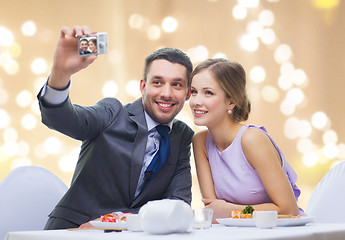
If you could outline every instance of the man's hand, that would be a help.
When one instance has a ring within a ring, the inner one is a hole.
[[[87,26],[76,26],[71,30],[64,26],[61,30],[55,53],[53,62],[52,71],[48,81],[49,86],[55,89],[65,89],[69,82],[71,75],[85,68],[94,61],[98,57],[95,55],[84,57],[79,57],[78,41],[78,37],[92,34]]]

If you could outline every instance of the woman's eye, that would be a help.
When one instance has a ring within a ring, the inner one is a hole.
[[[208,95],[212,95],[214,94],[210,91],[206,91],[205,94]]]
[[[198,92],[195,90],[191,90],[191,94],[196,94]]]

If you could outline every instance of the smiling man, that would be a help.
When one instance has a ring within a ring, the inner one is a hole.
[[[80,42],[80,47],[79,51],[81,55],[88,54],[91,52],[89,50],[88,52],[89,44],[89,43],[87,39],[81,39]]]
[[[95,61],[96,55],[85,58],[78,57],[78,50],[74,48],[78,35],[90,35],[88,27],[76,27],[72,30],[63,27],[57,46],[51,74],[47,82],[38,95],[42,118],[42,122],[48,127],[67,135],[82,142],[79,158],[69,191],[64,196],[52,212],[46,225],[46,229],[60,229],[77,227],[102,215],[115,212],[128,212],[137,213],[142,206],[151,200],[168,199],[179,199],[191,204],[191,187],[190,156],[191,140],[194,133],[186,124],[173,118],[181,111],[185,101],[190,97],[190,76],[192,69],[192,64],[187,55],[178,49],[170,48],[163,48],[156,51],[146,58],[145,67],[143,78],[140,82],[142,97],[132,103],[125,105],[115,98],[106,98],[101,100],[93,106],[87,107],[72,104],[69,97],[70,77]],[[166,159],[150,178],[146,174],[158,151],[162,139],[170,143],[165,151]],[[164,126],[169,137],[161,135],[159,124]]]

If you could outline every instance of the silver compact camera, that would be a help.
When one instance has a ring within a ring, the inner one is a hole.
[[[86,36],[82,36],[78,38],[78,51],[80,56],[85,57],[86,57],[93,54],[99,55],[100,54],[107,54],[108,52],[108,46],[107,33],[97,33],[90,35]]]

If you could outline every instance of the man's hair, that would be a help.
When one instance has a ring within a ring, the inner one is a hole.
[[[164,59],[172,63],[177,63],[182,65],[186,67],[187,80],[187,84],[188,88],[190,87],[191,83],[190,77],[193,69],[193,65],[190,59],[187,55],[187,54],[180,50],[175,48],[162,48],[157,50],[151,54],[146,58],[145,63],[144,73],[143,80],[146,81],[147,79],[147,75],[152,62],[155,60],[160,59]]]
[[[84,41],[89,42],[86,38],[84,38],[80,40],[80,42]]]

